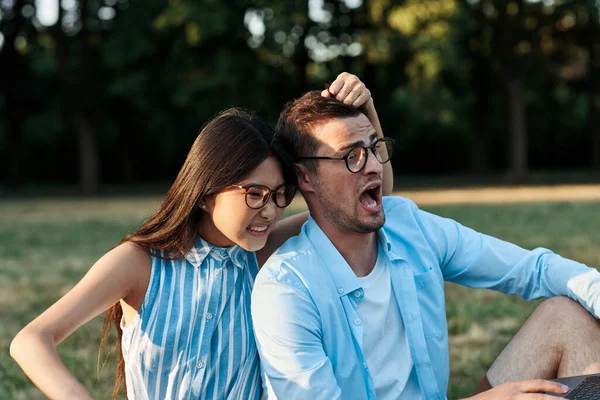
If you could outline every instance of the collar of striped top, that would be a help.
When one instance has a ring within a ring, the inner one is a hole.
[[[187,253],[185,257],[191,264],[197,268],[200,268],[207,256],[208,256],[218,261],[220,266],[225,259],[230,259],[234,265],[243,269],[247,262],[246,251],[238,245],[236,245],[229,247],[217,247],[210,244],[198,236],[198,239],[194,247]]]

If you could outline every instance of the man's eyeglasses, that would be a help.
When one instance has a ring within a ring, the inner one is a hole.
[[[330,157],[320,156],[302,157],[298,160],[308,159],[327,160],[344,160],[348,170],[353,173],[358,173],[363,170],[367,162],[369,153],[368,150],[371,151],[379,163],[383,164],[389,161],[391,157],[393,149],[394,139],[385,137],[375,141],[371,146],[358,146],[349,150],[347,154],[342,157]],[[387,149],[387,154],[383,151]]]
[[[278,186],[273,190],[266,186],[253,184],[254,185],[231,185],[231,187],[236,188],[243,189],[245,194],[245,200],[248,207],[254,209],[259,209],[266,205],[272,196],[276,206],[280,208],[284,208],[290,204],[294,198],[296,191],[296,187],[292,185],[288,185],[284,183]]]

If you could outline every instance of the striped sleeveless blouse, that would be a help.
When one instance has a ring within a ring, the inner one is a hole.
[[[236,246],[229,248],[217,248],[199,238],[194,248],[181,260],[164,260],[153,256],[149,285],[143,303],[133,321],[126,328],[122,319],[122,350],[125,362],[126,383],[128,398],[133,400],[174,399],[254,399],[259,400],[261,395],[260,368],[252,326],[250,308],[251,292],[258,269],[255,254]]]

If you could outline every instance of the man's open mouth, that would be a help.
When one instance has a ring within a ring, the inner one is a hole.
[[[378,210],[381,204],[381,182],[375,182],[366,186],[361,193],[359,200],[363,207],[369,210]]]

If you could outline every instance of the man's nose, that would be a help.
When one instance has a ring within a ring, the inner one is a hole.
[[[381,163],[377,160],[376,156],[372,153],[370,149],[369,149],[366,163],[365,167],[362,172],[365,174],[382,174],[383,172],[383,168]]]

